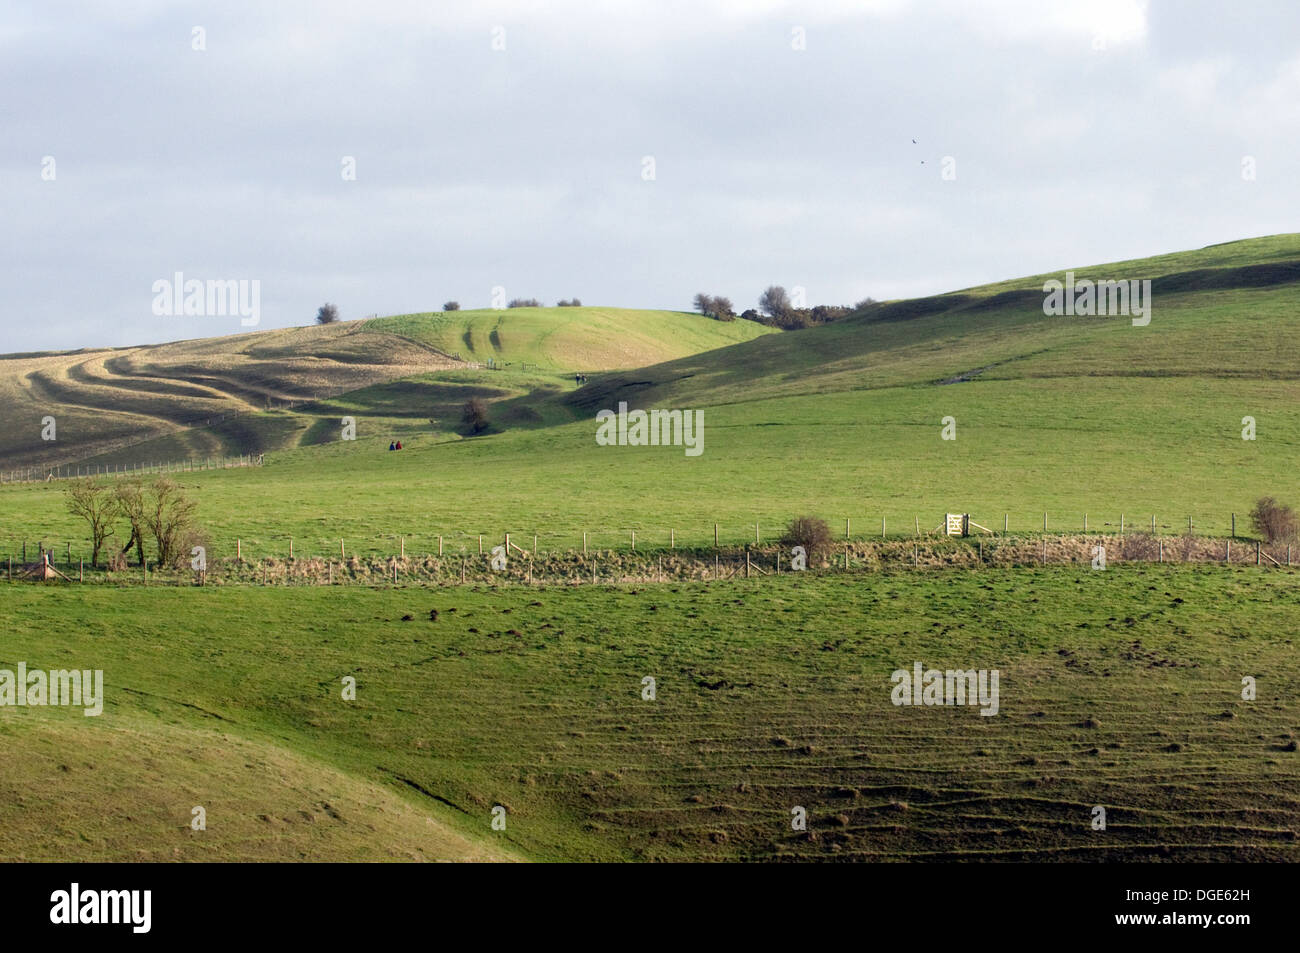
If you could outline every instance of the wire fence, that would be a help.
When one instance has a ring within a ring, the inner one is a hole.
[[[89,565],[83,551],[74,551],[71,541],[48,547],[44,541],[5,556],[6,579],[60,577],[69,581],[201,585],[399,585],[514,584],[559,585],[748,578],[797,572],[873,572],[908,569],[1074,566],[1101,570],[1124,564],[1176,563],[1290,569],[1297,555],[1290,544],[1217,537],[1093,533],[982,537],[931,536],[908,538],[833,541],[808,552],[772,542],[693,547],[541,550],[536,537],[522,545],[512,536],[479,537],[477,548],[450,551],[440,536],[437,551],[415,552],[402,537],[397,551],[386,555],[348,553],[344,540],[332,555],[308,555],[298,552],[253,554],[237,539],[234,557],[211,558],[205,550],[194,550],[163,572],[148,561],[110,571]]]

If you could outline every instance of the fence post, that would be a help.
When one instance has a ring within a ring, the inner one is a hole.
[[[1083,524],[1084,533],[1086,534],[1088,530],[1088,521],[1087,514],[1085,511],[1084,515]]]
[[[440,559],[443,555],[443,538],[440,534],[438,537],[438,555]]]
[[[716,522],[714,525],[714,542],[715,550],[718,546],[718,541],[719,537],[718,532],[718,525]]]
[[[404,536],[400,537],[400,558],[404,559],[405,555]]]
[[[1046,533],[1048,528],[1048,515],[1045,511],[1043,519],[1043,532]]]
[[[881,534],[882,540],[886,535],[886,519],[882,515],[882,527]]]
[[[482,534],[479,534],[478,539],[478,543],[479,555],[483,555],[483,539]]]
[[[850,520],[851,519],[846,517],[845,524],[846,524],[845,533],[845,538],[849,539],[851,535],[850,528],[851,525]],[[757,533],[756,535],[756,543],[757,541]]]
[[[1191,516],[1189,514],[1188,519],[1188,535],[1190,536],[1193,531],[1193,521]]]
[[[1231,537],[1235,539],[1235,512],[1231,514]]]
[[[1261,543],[1257,540],[1256,550],[1257,548],[1256,557],[1256,564],[1257,566],[1261,564]]]
[[[633,529],[631,532],[631,547],[632,551],[635,551],[635,532]]]
[[[1121,533],[1121,536],[1124,535],[1125,527],[1125,517],[1123,513],[1121,513],[1121,525],[1120,529]]]
[[[675,548],[675,529],[670,529],[670,550]]]
[[[241,540],[237,538],[237,561],[242,561],[242,544]]]
[[[584,557],[586,556],[588,551],[587,546],[587,532],[583,530],[582,538],[583,536],[583,553]]]
[[[1008,533],[1008,514],[1004,513],[1004,538]]]
[[[1162,563],[1163,561],[1163,540],[1158,540],[1158,561]]]

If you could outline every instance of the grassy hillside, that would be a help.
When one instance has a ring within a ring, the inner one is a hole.
[[[7,587],[4,666],[103,668],[108,701],[98,720],[67,709],[0,709],[0,732],[10,766],[0,783],[0,858],[303,858],[521,855],[532,859],[799,859],[1295,860],[1300,797],[1294,620],[1300,608],[1300,574],[1150,565],[1118,568],[803,575],[711,585],[526,589],[124,589]],[[984,718],[973,708],[895,707],[890,674],[918,660],[926,666],[999,669],[999,714]],[[208,831],[187,830],[192,805],[208,806]],[[1258,676],[1258,699],[1241,700],[1242,675]],[[507,830],[489,830],[492,806],[507,808]],[[341,676],[357,677],[356,702],[341,700]],[[807,808],[808,832],[791,830],[793,806]],[[1107,831],[1090,829],[1095,805],[1107,808]],[[641,698],[645,676],[657,680],[654,701]]]
[[[367,419],[370,432],[404,440],[414,436],[455,437],[462,403],[470,395],[493,401],[530,394],[536,399],[573,384],[572,372],[625,368],[675,358],[771,333],[771,329],[747,321],[723,322],[684,313],[590,308],[530,308],[406,316],[110,350],[0,356],[0,398],[10,410],[0,422],[0,469],[76,464],[97,467],[210,458],[284,450],[337,438],[343,413]],[[56,440],[42,440],[42,420],[49,415],[56,420]],[[516,410],[502,422],[533,423],[544,419]],[[490,359],[506,372],[471,370]],[[345,399],[320,403],[312,399],[347,392]]]
[[[576,372],[640,367],[772,334],[774,329],[749,321],[721,322],[698,314],[614,308],[569,307],[439,312],[370,319],[363,327],[370,332],[397,334],[471,361],[537,365],[543,369]]]
[[[230,555],[237,536],[255,553],[280,553],[293,536],[301,553],[336,553],[340,536],[357,552],[392,553],[400,535],[427,553],[440,533],[457,546],[475,547],[477,534],[538,534],[542,548],[578,547],[584,529],[594,546],[625,545],[634,529],[643,545],[711,542],[715,521],[725,541],[751,540],[755,521],[767,540],[796,513],[813,512],[840,527],[850,517],[854,535],[878,534],[883,516],[891,534],[935,526],[945,511],[971,512],[984,526],[999,527],[1006,512],[1013,532],[1040,529],[1045,510],[1053,530],[1115,527],[1121,518],[1181,533],[1190,515],[1198,532],[1224,535],[1263,493],[1300,503],[1295,464],[1300,457],[1300,313],[1292,306],[1300,284],[1157,293],[1151,325],[1136,328],[1123,318],[1047,318],[1035,301],[953,296],[887,305],[843,323],[759,339],[628,373],[593,376],[593,383],[565,396],[558,376],[547,400],[539,378],[499,404],[499,434],[442,444],[434,432],[423,434],[401,395],[345,405],[376,416],[373,427],[361,417],[357,442],[337,443],[337,417],[317,432],[324,443],[271,457],[258,472],[188,474],[217,554]],[[705,451],[688,459],[680,448],[596,446],[594,413],[623,399],[636,406],[696,408],[705,412]],[[80,540],[85,532],[63,513],[59,488],[52,486],[0,487],[0,547],[23,537]],[[1225,246],[1227,267],[1238,267],[1255,245],[1266,262],[1300,245],[1289,236]],[[390,435],[402,421],[413,430],[402,455],[386,453]],[[1151,273],[1177,274],[1178,256],[1166,256]],[[1241,440],[1244,416],[1257,418],[1257,440]],[[1187,254],[1188,265],[1213,262],[1214,249]],[[945,416],[955,417],[957,440],[940,439]]]
[[[457,367],[460,363],[430,347],[392,335],[363,334],[359,324],[349,323],[182,341],[161,345],[91,351],[0,356],[0,396],[8,410],[0,424],[0,468],[106,459],[129,444],[195,427],[204,429],[185,435],[183,447],[194,454],[246,453],[245,434],[269,428],[266,423],[237,416],[432,370]],[[56,440],[42,440],[42,419],[48,416],[56,420]]]

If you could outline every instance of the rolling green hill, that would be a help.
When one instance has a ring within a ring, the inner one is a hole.
[[[748,321],[723,322],[685,313],[592,308],[529,308],[405,316],[107,350],[0,356],[0,399],[9,410],[0,421],[0,469],[78,465],[95,468],[265,453],[335,439],[342,414],[367,418],[370,431],[405,440],[416,433],[453,439],[459,426],[460,408],[469,395],[492,401],[528,394],[544,395],[573,384],[573,372],[624,368],[674,358],[772,333],[771,329]],[[55,440],[42,439],[44,418],[56,420]],[[497,370],[481,369],[491,359]]]
[[[1266,265],[1274,277],[1288,278],[1287,255],[1300,255],[1300,237],[1280,236],[1126,265],[1076,270],[1106,277],[1155,276],[1152,322],[1137,328],[1126,319],[1045,317],[1040,289],[982,290],[883,305],[835,325],[773,335],[629,372],[592,374],[590,385],[568,393],[560,377],[521,378],[494,409],[497,433],[452,443],[428,423],[423,383],[389,385],[338,401],[310,447],[269,455],[259,472],[206,472],[189,475],[217,553],[227,555],[237,536],[254,552],[279,552],[292,536],[304,553],[334,553],[342,536],[357,553],[391,553],[399,535],[428,552],[438,534],[473,548],[477,534],[537,534],[544,549],[574,547],[585,530],[594,545],[624,545],[633,530],[646,545],[711,542],[714,522],[728,541],[752,539],[755,522],[767,540],[796,513],[811,512],[861,534],[908,532],[920,521],[933,526],[944,511],[970,512],[983,525],[1041,530],[1044,511],[1056,530],[1118,526],[1120,517],[1178,532],[1191,516],[1198,533],[1220,534],[1263,493],[1295,501],[1300,453],[1300,312],[1294,306],[1300,283],[1243,284],[1240,269]],[[629,405],[699,409],[705,414],[705,451],[689,458],[678,448],[596,446],[595,412]],[[79,539],[82,531],[64,512],[58,487],[0,488],[0,545],[21,535]],[[358,440],[338,442],[335,414],[358,413]],[[394,432],[407,434],[402,455],[384,453]],[[943,417],[955,418],[957,440],[941,440]],[[1257,440],[1242,440],[1244,416],[1257,421]],[[514,371],[475,373],[510,382]],[[443,404],[452,411],[463,392],[456,389]]]
[[[83,587],[74,593],[16,585],[5,592],[6,637],[0,663],[48,667],[92,663],[104,670],[106,706],[98,719],[67,709],[0,709],[0,738],[9,764],[0,779],[0,859],[384,859],[521,857],[540,860],[878,859],[894,860],[1296,861],[1300,798],[1294,625],[1300,594],[1295,572],[1145,565],[1094,573],[1075,568],[808,575],[708,584],[528,588]],[[891,672],[914,663],[1000,670],[999,715],[982,718],[974,708],[914,708],[891,705]],[[1240,698],[1241,673],[1259,674],[1258,699]],[[188,829],[192,806],[207,806],[207,831]],[[343,674],[357,677],[356,701],[340,699]],[[807,809],[807,832],[792,830],[791,807]],[[1108,830],[1092,830],[1093,805],[1106,806]],[[490,830],[491,810],[506,808],[506,830]],[[654,700],[641,697],[645,676],[657,680]]]
[[[1144,328],[1123,317],[1045,317],[1040,277],[874,307],[837,324],[739,341],[691,355],[668,348],[643,367],[581,365],[582,345],[552,350],[582,315],[562,314],[549,337],[524,313],[512,338],[507,314],[390,318],[348,329],[343,347],[441,355],[460,328],[500,346],[500,371],[458,365],[374,381],[308,407],[245,414],[220,446],[279,439],[260,468],[175,472],[197,507],[210,559],[244,559],[236,574],[199,589],[184,575],[91,577],[93,585],[3,583],[6,636],[0,666],[102,666],[109,689],[102,723],[67,710],[0,709],[0,735],[18,767],[0,786],[0,858],[483,859],[1295,860],[1297,823],[1296,568],[1127,562],[1000,568],[895,568],[611,585],[613,549],[701,548],[773,540],[792,516],[818,514],[857,538],[927,532],[949,511],[1016,533],[1079,531],[1156,526],[1171,554],[1190,517],[1199,536],[1223,535],[1262,493],[1299,503],[1300,417],[1300,236],[1281,236],[1076,271],[1077,277],[1152,279],[1155,311]],[[485,569],[477,546],[508,534],[545,552],[590,546],[602,584],[449,586],[379,583],[354,557],[435,553]],[[914,663],[999,669],[1004,679],[1000,716],[890,704],[889,673]],[[61,483],[0,485],[0,553],[17,555],[23,542],[84,556],[86,529],[66,513]],[[597,445],[596,413],[619,404],[703,412],[703,448]],[[330,556],[350,584],[325,587],[257,571],[284,567],[291,545],[297,559]],[[490,399],[491,431],[471,439],[454,432],[457,406],[474,394]],[[726,332],[730,325],[673,315],[668,325]],[[187,829],[191,806],[211,805],[203,836]],[[358,678],[357,701],[343,702],[337,684],[348,673]],[[791,806],[807,807],[809,831],[790,830]],[[356,417],[357,440],[339,440],[340,417]],[[1096,804],[1110,812],[1104,835],[1089,826]],[[1258,699],[1241,697],[1243,674],[1259,677]],[[506,831],[487,827],[496,805],[507,809]],[[653,704],[640,695],[645,676],[658,679]],[[28,384],[52,394],[48,367]],[[1256,440],[1242,440],[1243,417],[1256,419]],[[590,384],[574,389],[571,371],[588,370]]]
[[[593,307],[567,307],[456,311],[406,315],[371,319],[363,325],[367,332],[396,334],[470,361],[535,365],[546,370],[573,372],[635,368],[775,333],[771,328],[746,320],[723,322],[692,313]]]

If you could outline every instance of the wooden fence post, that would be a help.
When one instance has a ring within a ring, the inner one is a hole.
[[[1086,511],[1084,514],[1083,525],[1084,533],[1086,534],[1088,530],[1088,517]]]
[[[440,534],[438,537],[438,555],[440,559],[443,555],[443,538]]]
[[[714,542],[715,550],[718,546],[719,535],[718,532],[718,525],[716,522],[714,525]]]
[[[400,537],[400,558],[404,559],[405,555],[404,536]]]
[[[670,529],[670,550],[675,548],[675,529]]]
[[[882,540],[886,535],[886,519],[882,515],[882,527],[881,534]]]
[[[633,529],[631,532],[631,550],[635,552],[635,532]]]
[[[237,538],[237,561],[242,562],[242,541]]]
[[[1231,514],[1231,537],[1235,539],[1235,512]]]
[[[1008,514],[1004,512],[1004,536],[1008,535]]]
[[[587,532],[584,530],[582,535],[583,541],[583,553],[584,557],[586,556],[588,551],[587,544]]]

